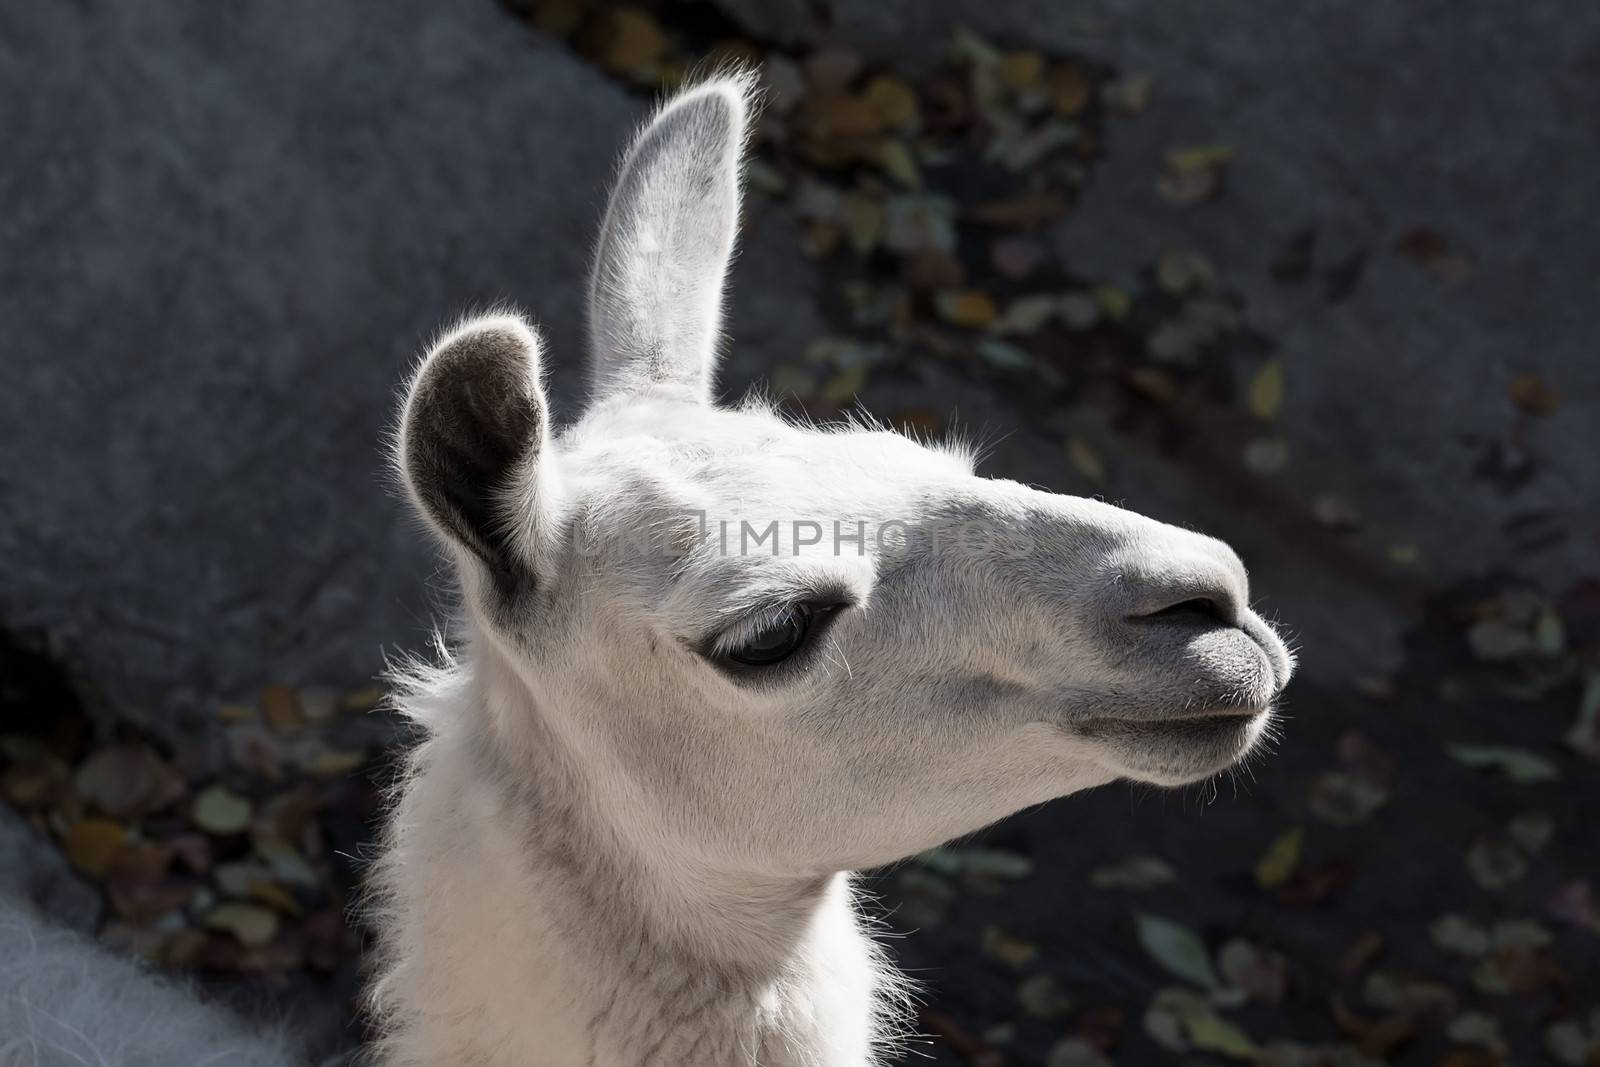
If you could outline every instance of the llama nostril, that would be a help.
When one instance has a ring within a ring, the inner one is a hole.
[[[1138,624],[1194,627],[1198,628],[1237,627],[1242,623],[1242,599],[1223,583],[1180,581],[1163,590],[1159,587],[1149,589],[1126,616],[1128,621]]]

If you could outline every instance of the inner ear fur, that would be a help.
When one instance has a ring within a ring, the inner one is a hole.
[[[708,402],[719,337],[725,279],[736,242],[741,198],[741,163],[757,83],[750,72],[729,72],[705,81],[668,100],[634,140],[623,161],[599,234],[589,292],[592,385],[596,396],[668,385]]]
[[[429,353],[413,378],[402,413],[398,460],[414,504],[442,536],[480,560],[498,579],[513,575],[522,565],[517,539],[534,489],[537,461],[547,437],[547,409],[539,381],[540,342],[534,330],[519,317],[503,315],[470,321],[444,337]]]

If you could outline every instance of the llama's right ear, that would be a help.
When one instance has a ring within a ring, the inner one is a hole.
[[[741,190],[740,166],[749,123],[755,80],[748,72],[715,77],[669,100],[637,137],[624,158],[601,229],[588,297],[594,392],[597,396],[667,384],[703,400],[709,398],[722,309],[724,281],[738,232]]]
[[[398,465],[416,507],[445,538],[478,558],[497,580],[528,574],[538,497],[538,461],[548,439],[547,407],[539,379],[540,341],[532,328],[516,316],[500,315],[470,321],[450,332],[432,348],[413,378],[404,405],[398,440]]]

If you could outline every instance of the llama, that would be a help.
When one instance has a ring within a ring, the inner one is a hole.
[[[461,1065],[857,1067],[882,1062],[904,988],[867,934],[852,902],[849,872],[898,860],[1044,801],[1121,778],[1172,786],[1208,778],[1245,756],[1262,736],[1294,663],[1275,631],[1249,608],[1245,568],[1224,543],[1104,504],[977,476],[970,456],[866,425],[798,426],[758,404],[719,408],[711,400],[724,280],[735,244],[753,79],[741,73],[714,78],[667,101],[626,152],[603,221],[590,285],[591,395],[582,418],[558,433],[550,425],[537,330],[508,312],[465,321],[436,343],[411,380],[396,437],[396,463],[411,501],[454,561],[464,607],[460,651],[439,666],[411,670],[399,706],[423,728],[373,877],[382,954],[369,995],[382,1066]]]

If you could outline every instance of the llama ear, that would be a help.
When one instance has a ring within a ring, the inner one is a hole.
[[[669,101],[638,136],[625,156],[601,229],[589,294],[589,319],[593,361],[592,380],[596,396],[662,384],[687,387],[698,399],[709,400],[725,279],[737,235],[740,201],[740,168],[755,82],[753,74],[743,73],[713,79]]]
[[[525,574],[537,496],[537,464],[548,437],[547,407],[539,379],[540,341],[531,327],[515,316],[499,315],[466,322],[435,344],[413,378],[403,407],[398,444],[398,465],[416,507],[445,538],[478,558],[498,580]]]

